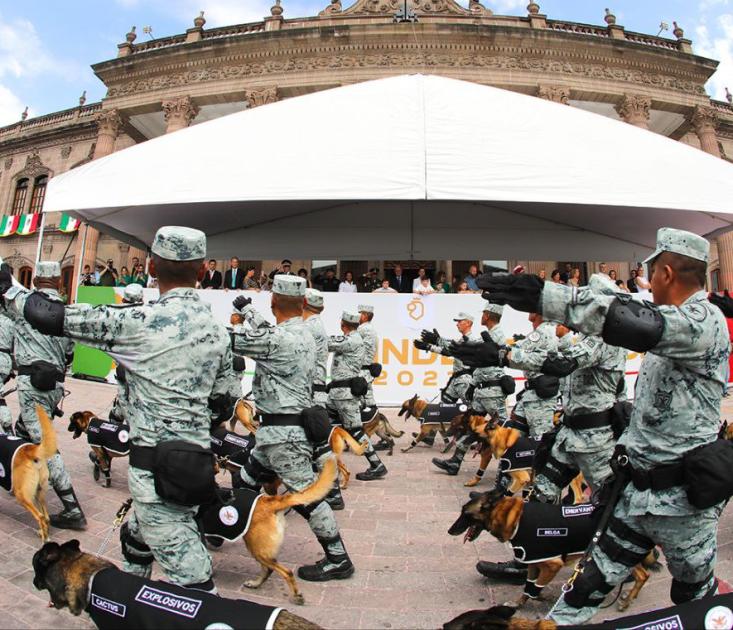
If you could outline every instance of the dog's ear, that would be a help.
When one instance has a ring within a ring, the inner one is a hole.
[[[77,539],[73,539],[64,543],[61,547],[62,550],[70,549],[76,551],[80,551],[80,541]]]
[[[503,605],[498,605],[500,606],[495,606],[487,610],[487,614],[495,616],[505,620],[509,620],[516,613],[516,608],[511,606]]]

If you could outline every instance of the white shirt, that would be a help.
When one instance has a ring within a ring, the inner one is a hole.
[[[394,289],[390,287],[384,288],[385,287],[381,287],[374,290],[373,293],[396,293],[398,292]]]
[[[352,282],[345,281],[345,280],[340,283],[339,288],[339,292],[344,292],[357,293],[357,286]]]
[[[414,289],[414,293],[422,295],[430,294],[435,293],[434,289],[430,284],[424,285],[421,283]]]
[[[422,278],[418,277],[413,280],[413,284],[412,288],[413,292],[418,292],[421,286],[421,279]]]

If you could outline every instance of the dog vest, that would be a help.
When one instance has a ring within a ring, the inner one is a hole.
[[[501,472],[508,472],[532,469],[535,453],[540,441],[529,437],[520,436],[517,440],[504,454],[499,460],[499,464]]]
[[[594,630],[696,630],[702,628],[733,628],[733,592],[688,602],[679,605],[652,611],[595,624],[563,626],[569,630],[579,630],[583,629]]]
[[[230,599],[164,582],[142,578],[113,567],[101,570],[91,580],[87,611],[98,628],[103,629],[119,628],[200,630],[204,628],[229,629],[243,628],[268,630],[272,628],[282,608],[276,608],[247,601]]]
[[[129,441],[129,425],[125,423],[112,422],[103,420],[98,418],[94,418],[90,420],[87,430],[87,441],[90,446],[99,447],[111,452],[122,455],[128,455],[130,450]]]
[[[431,403],[426,406],[423,416],[419,419],[421,424],[428,423],[443,423],[447,428],[454,417],[459,414],[464,413],[468,410],[468,406],[462,403],[460,404]]]
[[[229,457],[229,463],[240,468],[244,466],[249,456],[255,445],[255,435],[243,436],[227,430],[223,427],[219,427],[212,432],[210,436],[211,446],[212,452],[218,457]]]
[[[12,491],[13,487],[13,465],[16,454],[24,447],[33,444],[16,436],[5,434],[0,434],[0,484],[6,491]]]
[[[367,406],[361,410],[361,417],[362,423],[367,423],[374,419],[378,412],[378,408],[375,406],[371,407]]]
[[[595,529],[594,507],[590,504],[583,504],[568,506],[541,503],[536,501],[526,503],[515,534],[510,540],[516,559],[524,563],[535,563],[555,557],[584,552],[592,537]]]
[[[208,536],[212,536],[230,541],[236,541],[246,534],[249,528],[254,510],[261,495],[255,491],[243,488],[234,489],[217,489],[218,500],[202,507],[199,517],[204,533]]]

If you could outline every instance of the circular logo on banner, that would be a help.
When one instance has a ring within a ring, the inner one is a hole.
[[[222,523],[227,526],[233,526],[238,522],[239,518],[239,514],[237,509],[231,506],[223,506],[219,511],[219,518]]]
[[[5,469],[3,465],[1,463],[0,466],[0,478],[4,478],[5,476]]]
[[[124,430],[120,430],[118,434],[118,438],[121,443],[126,443],[129,439],[129,435],[128,431]]]
[[[462,403],[459,407],[459,411],[462,412],[466,412],[468,408],[467,405],[463,404]]]
[[[233,627],[223,622],[213,622],[205,627],[204,630],[234,630]]]
[[[733,612],[730,608],[723,606],[715,606],[706,613],[705,620],[705,628],[708,630],[729,630],[733,625]]]

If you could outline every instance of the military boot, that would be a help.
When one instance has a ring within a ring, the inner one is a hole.
[[[527,578],[527,567],[515,560],[507,562],[497,562],[479,561],[476,566],[477,571],[482,575],[487,578],[507,583],[516,584],[524,584]]]
[[[329,493],[325,498],[325,501],[328,503],[332,510],[337,511],[345,509],[345,504],[341,492],[338,479],[335,480],[334,485]]]
[[[377,454],[373,449],[370,449],[365,455],[371,466],[366,471],[356,474],[356,479],[363,481],[371,481],[385,476],[388,471]]]
[[[433,458],[432,461],[433,465],[446,472],[448,475],[453,476],[457,475],[460,469],[464,457],[456,451],[451,458],[447,459]]]
[[[346,551],[339,533],[335,537],[327,539],[317,538],[325,553],[325,557],[312,565],[306,565],[298,568],[298,576],[304,580],[317,582],[348,578],[354,573],[355,569]]]
[[[63,506],[63,510],[56,514],[50,515],[50,524],[54,527],[61,529],[85,530],[87,524],[86,519],[72,487],[64,490],[55,490],[57,495],[61,501]]]

